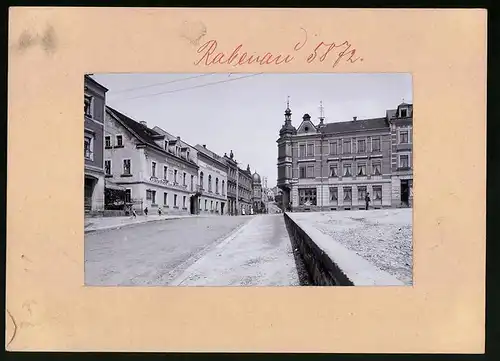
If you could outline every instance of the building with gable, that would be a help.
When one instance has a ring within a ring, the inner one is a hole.
[[[355,116],[351,121],[324,123],[324,118],[320,117],[319,124],[314,124],[309,114],[305,114],[297,129],[292,125],[290,105],[285,109],[285,122],[279,131],[278,148],[278,186],[282,192],[281,200],[284,209],[296,211],[342,210],[365,209],[365,194],[369,193],[371,200],[370,207],[375,208],[400,207],[411,207],[413,200],[412,126],[413,114],[413,105],[402,102],[396,109],[387,110],[385,117],[358,120]]]
[[[159,128],[155,130],[148,128],[146,122],[136,120],[110,107],[106,107],[105,128],[106,129],[104,159],[105,177],[110,179],[116,184],[126,188],[126,201],[132,204],[137,211],[142,211],[147,207],[150,213],[156,213],[159,209],[165,214],[196,214],[198,210],[198,166],[196,162],[196,153],[192,147],[181,141],[180,137],[174,137]]]

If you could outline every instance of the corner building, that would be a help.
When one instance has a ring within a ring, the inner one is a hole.
[[[365,209],[365,194],[370,193],[370,208],[411,207],[413,198],[412,129],[413,105],[402,102],[396,109],[387,110],[385,117],[326,123],[322,117],[316,125],[306,113],[297,129],[292,124],[291,111],[288,106],[285,112],[285,122],[279,133],[278,146],[278,186],[282,192],[282,208],[294,211],[324,211]]]

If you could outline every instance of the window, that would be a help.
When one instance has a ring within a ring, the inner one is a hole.
[[[106,136],[105,139],[105,146],[106,148],[110,148],[111,146],[111,138],[110,136]]]
[[[126,189],[125,194],[125,202],[130,203],[131,201],[131,189]]]
[[[381,201],[382,199],[382,186],[373,186],[373,196],[375,201]]]
[[[348,177],[352,176],[351,168],[351,164],[343,164],[343,169],[344,171],[343,176]]]
[[[168,150],[168,141],[165,141],[164,144],[164,149],[167,150]]]
[[[184,171],[183,176],[183,186],[187,186],[186,179],[186,174]]]
[[[364,201],[367,191],[367,190],[366,186],[358,186],[358,200],[362,200]]]
[[[186,196],[183,196],[183,208],[186,208]]]
[[[343,153],[346,154],[352,153],[351,152],[351,140],[344,140],[343,147]]]
[[[163,202],[164,206],[168,206],[168,193],[164,192],[163,195]]]
[[[212,190],[211,185],[212,187],[212,178],[210,174],[208,177],[208,191],[211,192]]]
[[[308,206],[309,205],[316,205],[316,190],[315,188],[312,188],[308,189],[299,189],[299,204]]]
[[[123,146],[123,139],[122,135],[117,135],[116,138],[116,146],[121,147],[119,146]]]
[[[304,166],[300,166],[299,169],[299,178],[306,178],[306,167]]]
[[[111,160],[105,160],[105,164],[104,162],[105,168],[104,166],[105,170],[105,174],[107,175],[111,175]]]
[[[358,150],[357,148],[358,153],[365,153],[366,151],[366,140],[362,139],[364,140],[358,140]]]
[[[381,163],[379,160],[378,162],[374,162],[372,165],[373,169],[373,174],[376,175],[381,175]]]
[[[407,117],[407,109],[401,109],[400,112],[400,117]]]
[[[84,153],[85,159],[92,160],[93,160],[93,137],[89,136],[85,136],[84,141]]]
[[[352,188],[350,187],[344,187],[344,199],[343,197],[344,202],[351,202],[352,200]]]
[[[337,142],[331,142],[330,145],[330,155],[337,155]]]
[[[330,168],[330,172],[329,177],[336,177],[338,176],[338,172],[337,165],[331,165]]]
[[[152,162],[151,165],[151,176],[156,178],[156,162]]]
[[[93,109],[93,97],[89,95],[85,94],[84,97],[84,114],[90,117],[92,117]]]
[[[307,147],[307,156],[309,157],[314,156],[314,144],[308,144]]]
[[[409,156],[407,155],[400,155],[400,168],[409,168]]]
[[[338,200],[338,188],[336,187],[330,187],[330,202],[337,202]]]
[[[174,170],[174,184],[177,184],[177,175],[178,171],[176,170]]]
[[[218,195],[219,192],[219,180],[220,179],[216,178],[215,185],[215,190]]]
[[[127,159],[123,160],[123,174],[126,175],[130,175],[131,173],[131,161],[130,159]]]
[[[400,134],[400,143],[403,144],[407,144],[408,142],[408,131],[401,131]]]
[[[221,194],[224,195],[225,195],[225,182],[223,179],[222,181]]]
[[[373,138],[372,141],[372,151],[380,151],[380,138]]]
[[[204,189],[203,186],[204,175],[203,172],[200,172],[199,181],[199,185],[202,191]],[[205,208],[206,210],[206,207]]]
[[[194,175],[191,175],[190,188],[192,191],[194,187]]]
[[[210,206],[210,210],[213,210],[213,201],[211,201]]]
[[[307,166],[307,178],[314,178],[314,166]]]
[[[358,170],[357,175],[360,176],[366,176],[366,164],[362,163],[360,164],[358,164]]]
[[[146,200],[151,200],[151,202],[152,204],[156,204],[156,191],[154,190],[146,190]]]
[[[207,200],[205,200],[205,210],[207,210]]]
[[[166,180],[168,179],[168,168],[169,167],[165,166],[163,168],[163,179]]]
[[[300,152],[299,154],[300,158],[305,158],[306,156],[306,146],[303,144],[302,143],[299,147]]]

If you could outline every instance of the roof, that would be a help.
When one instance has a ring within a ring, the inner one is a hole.
[[[327,123],[321,129],[321,133],[336,133],[351,132],[376,129],[384,128],[388,128],[389,125],[385,117],[383,118],[379,118],[365,119],[350,121],[341,122]]]
[[[203,154],[214,160],[219,163],[225,167],[227,166],[227,165],[223,157],[205,147],[205,146],[198,144],[197,145],[193,147],[198,151],[198,154]]]
[[[117,118],[130,130],[138,137],[140,141],[154,148],[164,150],[155,142],[155,138],[163,136],[161,134],[136,121],[116,110],[106,105],[106,109]]]
[[[102,88],[106,93],[109,89],[104,86],[91,77],[89,74],[85,74],[84,79],[86,81],[88,81],[101,88]]]

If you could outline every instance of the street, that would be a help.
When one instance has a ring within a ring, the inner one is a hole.
[[[111,230],[87,234],[85,238],[85,284],[91,286],[118,286],[138,285],[142,286],[189,285],[242,285],[247,286],[294,285],[299,284],[289,238],[281,215],[261,215],[254,216],[189,217],[134,225],[116,230]]]

